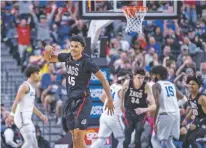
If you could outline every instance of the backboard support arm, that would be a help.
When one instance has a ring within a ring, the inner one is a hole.
[[[113,22],[113,20],[92,20],[90,23],[87,37],[90,37],[91,39],[91,49],[93,50],[95,47],[100,35],[102,28],[104,28]]]

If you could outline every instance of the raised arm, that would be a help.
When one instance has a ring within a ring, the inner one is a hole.
[[[30,12],[33,18],[34,22],[37,28],[38,23],[39,25],[38,19],[33,9],[33,4],[30,4],[29,6]]]
[[[55,12],[57,7],[56,4],[54,4],[51,6],[52,10],[48,17],[48,21],[49,25],[51,25],[53,18]]]
[[[126,80],[124,84],[123,85],[122,90],[121,88],[119,95],[120,93],[120,98],[121,100],[120,105],[122,112],[124,109],[124,104],[125,94],[128,89],[129,85],[129,80]]]
[[[176,76],[180,75],[180,74],[186,65],[186,62],[184,62],[178,69],[176,72]]]

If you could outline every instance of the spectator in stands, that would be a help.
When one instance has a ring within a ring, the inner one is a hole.
[[[171,47],[167,45],[165,45],[163,49],[163,54],[160,60],[161,60],[163,64],[164,66],[167,61],[168,60],[175,60],[175,58],[171,51]]]
[[[3,34],[2,38],[3,40],[6,36],[6,34],[10,29],[10,25],[14,22],[15,18],[14,13],[15,13],[12,8],[12,6],[9,6],[5,4],[7,2],[1,2],[2,10],[3,12],[1,16],[2,16],[2,23],[3,29],[1,30],[2,32],[2,36]]]
[[[9,113],[8,109],[7,111],[6,109],[7,108],[5,108],[3,103],[2,102],[0,107],[2,108],[0,108],[1,110],[0,114],[1,112],[1,120],[0,118],[1,124],[1,128],[0,126],[1,130],[1,133],[4,132],[4,131],[6,128],[5,120],[7,116]]]
[[[153,60],[154,62],[154,58],[155,50],[153,47],[150,47],[148,52],[145,56],[145,66],[148,66]]]
[[[173,82],[176,76],[175,73],[175,69],[171,67],[169,67],[168,70],[168,81]]]
[[[201,62],[200,69],[200,70],[203,81],[206,80],[206,62],[202,63]]]
[[[56,23],[55,23],[52,25],[51,36],[53,40],[52,41],[56,43],[59,41],[58,34],[58,27]]]
[[[189,51],[189,49],[187,45],[182,45],[181,48],[181,53],[178,55],[177,60],[177,67],[181,66],[183,63],[184,58],[188,56],[189,54],[188,49]]]
[[[56,9],[57,8],[56,4],[53,4],[52,6],[52,10],[49,16],[48,15],[48,20],[47,17],[45,14],[41,14],[40,17],[40,21],[38,21],[38,19],[34,11],[33,12],[33,7],[32,3],[29,7],[34,21],[35,22],[35,26],[37,31],[37,40],[43,41],[47,41],[50,40],[50,31],[49,29],[52,22],[53,17]]]
[[[30,24],[30,19],[27,21],[26,19],[22,19],[21,18],[20,23],[21,24],[17,25],[18,41],[18,51],[21,59],[24,61],[25,57],[23,57],[24,53],[26,50],[30,45],[30,29],[31,31]]]
[[[141,48],[141,46],[139,42],[137,41],[135,41],[134,46],[135,55],[134,60],[132,63],[132,67],[133,71],[136,67],[140,67],[143,68],[145,65],[145,50]]]
[[[120,52],[120,58],[119,59],[115,61],[114,66],[115,70],[117,70],[119,68],[124,68],[125,67],[125,63],[128,61],[127,52],[123,51],[125,52],[121,51],[123,52]]]
[[[160,45],[163,41],[163,35],[161,31],[160,27],[156,27],[155,30],[154,39],[155,37],[156,41],[160,43]]]
[[[161,52],[161,46],[159,42],[156,42],[155,38],[152,36],[150,37],[149,38],[149,43],[146,48],[146,49],[148,53],[148,51],[152,46],[154,48],[156,53],[158,53],[159,56]]]
[[[12,148],[19,148],[23,143],[23,139],[18,128],[17,128],[15,124],[14,124],[10,127],[6,128],[6,129],[3,134],[3,138],[2,136],[3,141],[7,147]]]
[[[123,35],[120,31],[117,35],[117,39],[120,43],[121,49],[124,51],[128,51],[130,47],[129,43],[127,42],[129,41],[124,40]]]
[[[156,26],[153,22],[152,20],[148,20],[147,19],[146,24],[144,28],[144,32],[146,36],[146,37],[153,36],[154,35],[154,31]]]
[[[57,98],[55,98],[57,102],[56,105],[56,113],[57,121],[57,125],[60,125],[61,123],[62,111],[62,107],[64,103],[67,99],[67,95],[66,84],[66,79],[65,77],[62,81],[61,85],[59,86],[55,96]]]
[[[189,37],[185,36],[187,37],[184,37],[184,44],[188,46],[189,50],[189,53],[191,56],[196,54],[199,50],[197,48],[195,44],[190,41]]]
[[[59,83],[57,80],[57,75],[56,73],[52,73],[50,76],[51,80],[49,86],[43,91],[41,96],[43,104],[44,104],[44,107],[47,113],[50,113],[52,111],[51,107],[53,106],[50,106],[54,103],[55,99],[55,95],[57,91]]]
[[[55,23],[58,23],[59,28],[57,33],[58,33],[59,42],[61,46],[63,46],[65,37],[69,36],[69,34],[71,27],[69,23],[70,20],[69,15],[67,12],[62,15],[60,20],[58,20],[60,21]],[[61,13],[63,12],[58,12]]]
[[[197,21],[197,17],[196,6],[196,1],[195,0],[191,1],[187,0],[188,1],[184,1],[185,13],[186,18],[190,21],[194,23],[198,22]]]
[[[58,87],[57,86],[59,83],[60,85],[61,77],[60,75],[55,73],[55,68],[53,63],[49,63],[48,66],[48,73],[44,73],[42,76],[40,88],[40,92],[42,92],[41,96],[41,100],[44,105],[45,109],[47,109],[48,112],[48,105],[53,102],[54,98],[54,95]],[[46,99],[45,97],[47,96],[47,103],[45,103]]]
[[[44,90],[48,88],[48,87],[51,83],[51,78],[52,74],[56,73],[55,72],[55,68],[53,63],[49,63],[48,66],[48,72],[43,74],[42,76],[41,83],[41,89]],[[58,73],[56,79],[57,83],[60,83],[61,79],[61,77]]]
[[[40,127],[36,125],[35,127],[36,131],[36,135],[38,144],[38,148],[50,148],[50,143],[42,137]]]

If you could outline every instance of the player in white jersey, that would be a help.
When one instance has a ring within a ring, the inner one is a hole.
[[[33,112],[37,115],[46,123],[48,122],[48,121],[47,117],[40,112],[35,105],[35,90],[36,84],[40,79],[39,73],[39,69],[36,65],[31,65],[26,69],[25,73],[28,78],[27,81],[23,82],[20,86],[19,88],[14,102],[9,116],[7,117],[6,122],[7,126],[11,126],[14,122],[16,126],[20,129],[20,133],[21,133],[24,139],[24,143],[21,148],[38,148],[38,144],[36,138],[35,132],[35,128],[32,122],[32,116]]]
[[[156,83],[153,86],[153,93],[156,103],[157,107],[154,119],[154,123],[155,123],[153,135],[152,140],[152,144],[154,148],[161,148],[159,147],[166,148],[175,148],[174,144],[173,143],[173,138],[178,139],[179,139],[180,131],[180,113],[178,103],[178,99],[181,99],[186,100],[186,98],[181,92],[177,90],[174,84],[168,81],[167,80],[168,73],[166,68],[160,65],[153,67],[151,72],[152,76]]]
[[[125,80],[125,79],[129,79],[129,76],[128,71],[124,70],[120,70],[118,73],[117,78],[117,83],[112,84],[110,87],[112,94],[113,101],[114,105],[114,115],[112,115],[112,116],[108,114],[108,110],[107,109],[106,111],[104,106],[104,111],[101,116],[100,119],[100,126],[98,136],[98,140],[97,140],[92,144],[91,148],[103,148],[104,146],[105,140],[113,133],[115,138],[119,141],[118,142],[117,148],[123,148],[124,134],[124,125],[121,117],[122,113],[120,105],[121,104],[120,101],[121,101],[119,95],[120,91]],[[104,91],[103,93],[100,97],[101,101],[105,103],[106,97],[106,95]]]

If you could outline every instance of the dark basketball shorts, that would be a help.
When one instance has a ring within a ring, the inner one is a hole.
[[[138,115],[134,112],[130,111],[132,112],[129,111],[127,112],[125,112],[124,115],[124,120],[125,128],[128,128],[135,129],[137,125],[138,126],[142,128],[140,129],[143,129],[145,121],[146,121],[146,115],[145,113]]]
[[[90,114],[92,107],[92,100],[90,96],[85,96],[87,97],[76,99],[69,99],[64,103],[63,112],[63,116],[62,121],[63,127],[65,131],[72,130],[79,128],[81,130],[86,130],[87,128],[88,122],[90,115]]]

